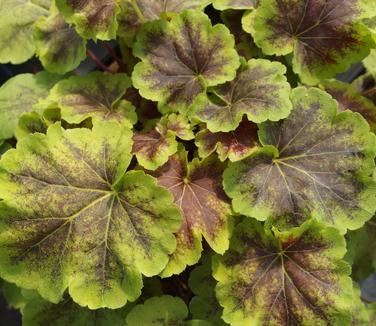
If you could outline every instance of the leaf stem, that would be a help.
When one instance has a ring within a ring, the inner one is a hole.
[[[104,42],[100,44],[107,50],[107,51],[113,59],[117,62],[119,66],[122,71],[126,71],[126,67],[124,63],[119,57],[114,49],[106,43]]]
[[[141,23],[145,23],[146,21],[146,20],[138,5],[137,0],[131,0],[131,4],[135,12],[139,19],[140,19]]]
[[[105,65],[103,64],[101,60],[97,59],[99,58],[92,52],[93,51],[87,50],[86,53],[89,58],[94,62],[98,65],[97,66],[101,68],[103,70],[112,73],[110,69]]]

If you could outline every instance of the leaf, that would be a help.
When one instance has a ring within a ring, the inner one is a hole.
[[[366,220],[371,218],[375,209],[375,186],[369,178],[374,169],[375,145],[375,135],[369,132],[369,126],[358,113],[348,112],[337,113],[338,104],[327,93],[315,88],[297,87],[292,93],[293,111],[286,120],[275,123],[269,122],[261,125],[259,133],[260,141],[265,146],[253,155],[239,162],[231,163],[224,173],[224,188],[228,196],[233,199],[232,203],[235,211],[262,221],[266,220],[280,227],[296,226],[311,216],[333,225],[343,232],[347,229],[356,229],[362,226]]]
[[[100,0],[86,0],[82,1],[76,0],[56,0],[56,4],[59,10],[62,14],[67,22],[74,25],[78,33],[85,39],[91,39],[110,40],[116,38],[116,33],[118,26],[116,18],[120,10],[117,0],[108,0],[104,1]]]
[[[218,10],[235,9],[252,9],[257,6],[257,4],[258,0],[214,0],[213,3],[214,8]]]
[[[363,96],[369,99],[376,105],[376,76],[373,76],[373,74],[369,73],[362,75],[353,81],[351,85]]]
[[[366,69],[370,72],[375,76],[376,76],[376,51],[374,48],[370,53],[363,61],[363,63]]]
[[[179,0],[121,0],[120,5],[121,9],[121,13],[118,18],[119,22],[119,33],[125,40],[128,45],[132,47],[136,35],[143,23],[150,21],[157,20],[164,16],[174,13],[178,14],[188,9],[202,9],[208,5],[211,1],[209,0],[187,0],[183,1]]]
[[[195,143],[198,148],[199,157],[205,158],[215,152],[217,153],[219,158],[222,162],[228,159],[233,162],[241,160],[258,150],[257,125],[249,122],[244,119],[236,130],[227,133],[223,132],[212,133],[207,129],[202,130],[197,134]]]
[[[369,315],[370,321],[369,325],[373,325],[376,321],[376,303],[371,303],[373,304],[369,304],[367,308]]]
[[[202,321],[186,321],[188,317],[188,310],[183,300],[178,297],[174,297],[167,295],[159,297],[154,297],[145,301],[145,303],[138,305],[132,309],[126,318],[126,326],[162,326],[173,325],[186,326],[190,325],[201,326],[210,326],[209,323]]]
[[[133,137],[134,142],[132,151],[136,156],[138,163],[143,167],[149,170],[155,170],[166,163],[171,155],[176,154],[178,147],[178,143],[176,140],[176,136],[184,140],[190,140],[194,138],[194,135],[188,122],[185,117],[176,114],[172,114],[167,116],[163,116],[154,128],[145,132],[136,132]]]
[[[218,283],[216,290],[218,300],[224,308],[223,320],[234,325],[349,325],[351,321],[352,300],[352,281],[349,275],[351,270],[348,264],[341,260],[346,250],[344,239],[335,228],[327,227],[314,220],[307,221],[300,227],[284,232],[266,230],[257,220],[245,219],[243,223],[238,225],[231,241],[230,249],[223,257],[217,256],[213,261],[213,274]]]
[[[27,301],[22,294],[22,290],[15,285],[16,284],[5,282],[7,281],[0,280],[0,293],[2,294],[6,301],[9,307],[11,307],[14,309],[23,309],[27,302]]]
[[[45,69],[51,72],[63,74],[76,69],[79,65],[86,57],[86,41],[77,34],[74,28],[68,25],[61,14],[57,13],[51,15],[48,17],[41,17],[36,23],[34,32],[34,36],[36,47],[36,52]]]
[[[190,311],[192,314],[193,318],[210,321],[213,325],[218,326],[228,325],[221,319],[223,310],[217,301],[214,290],[216,283],[212,276],[211,261],[212,256],[205,256],[201,265],[197,266],[191,273],[189,279],[189,287],[195,295],[191,300],[189,306]]]
[[[35,46],[33,38],[33,28],[34,24],[39,17],[48,15],[49,13],[48,8],[41,6],[38,1],[28,0],[3,0],[0,4],[0,28],[1,32],[0,37],[0,63],[8,63],[17,64],[25,62],[33,56],[35,52]]]
[[[0,132],[0,139],[13,138],[18,121],[23,113],[29,113],[33,111],[33,105],[37,103],[40,99],[47,97],[49,91],[60,78],[58,75],[51,74],[47,72],[41,72],[34,75],[32,74],[20,74],[8,80],[0,89],[0,121],[1,125]]]
[[[294,72],[298,73],[304,83],[315,84],[321,79],[334,77],[336,73],[346,71],[352,63],[356,63],[367,56],[374,43],[368,29],[360,21],[374,13],[372,1],[354,0],[327,0],[323,1],[317,0],[306,1],[302,0],[261,0],[256,12],[246,15],[243,21],[243,28],[248,32],[252,33],[256,43],[268,55],[286,55],[294,52],[293,65]]]
[[[121,121],[132,127],[137,121],[137,117],[134,106],[126,100],[121,100],[126,91],[131,85],[131,80],[126,74],[118,73],[113,75],[96,71],[84,76],[73,76],[56,84],[50,93],[49,100],[57,103],[61,110],[61,117],[69,123],[79,123],[91,116],[95,121],[100,120],[114,120]]]
[[[115,309],[123,306],[127,300],[133,301],[141,295],[142,275],[151,276],[159,274],[167,264],[169,255],[175,250],[176,242],[173,233],[179,229],[181,224],[180,213],[168,191],[156,185],[156,180],[140,171],[125,172],[131,160],[132,132],[117,122],[103,122],[94,125],[93,130],[85,129],[64,130],[57,124],[50,127],[47,135],[37,134],[25,137],[18,143],[17,148],[6,153],[0,161],[1,180],[0,187],[0,198],[4,199],[0,209],[0,274],[5,279],[27,289],[35,289],[47,300],[57,304],[66,289],[76,303],[94,309],[105,307]]]
[[[82,307],[74,303],[72,299],[68,298],[57,304],[52,304],[39,298],[38,299],[30,300],[22,311],[23,313],[22,322],[24,326],[42,326],[46,325],[63,326],[69,325],[72,326],[103,326],[112,325],[117,326],[124,325],[124,319],[128,310],[129,310],[128,305],[124,308],[115,310],[109,309],[90,310]]]
[[[367,309],[365,305],[366,304],[362,302],[361,297],[361,292],[360,288],[358,284],[354,282],[353,287],[354,292],[353,299],[352,317],[352,321],[351,325],[356,326],[364,325],[365,326],[371,325],[369,322],[370,317]]]
[[[352,278],[359,281],[365,279],[369,276],[376,271],[376,219],[374,216],[370,221],[366,222],[364,226],[360,229],[353,231],[351,231],[346,234],[347,244],[347,252],[345,258],[352,266]]]
[[[132,77],[134,86],[138,88],[142,97],[159,102],[159,108],[162,113],[174,111],[183,113],[187,112],[197,96],[205,91],[207,86],[214,86],[233,79],[239,64],[239,58],[235,50],[233,37],[225,26],[219,24],[212,27],[210,20],[205,14],[199,11],[188,10],[178,16],[174,16],[170,22],[160,20],[145,24],[139,34],[134,49],[134,54],[142,60],[135,67]]]
[[[349,108],[352,111],[360,113],[367,121],[370,125],[371,131],[376,132],[376,106],[368,99],[360,95],[358,91],[352,86],[346,83],[338,81],[333,80],[331,81],[325,81],[321,84],[324,86],[325,91],[329,93],[338,102],[340,111],[344,111]]]
[[[222,187],[222,173],[225,166],[212,157],[203,161],[195,159],[188,164],[186,151],[180,147],[179,152],[170,158],[166,165],[157,170],[154,174],[157,178],[159,185],[168,189],[173,195],[175,199],[175,203],[180,207],[183,214],[183,223],[180,230],[176,233],[177,243],[177,249],[172,255],[169,263],[163,272],[161,277],[167,277],[182,272],[187,265],[192,265],[198,262],[201,256],[202,247],[201,242],[203,236],[211,248],[218,253],[224,253],[228,247],[231,228],[231,211],[228,199],[224,193]]]
[[[262,59],[252,59],[247,63],[243,62],[243,66],[239,69],[236,78],[232,81],[208,91],[212,93],[212,97],[202,96],[202,100],[198,100],[197,108],[195,114],[199,120],[206,122],[209,130],[213,132],[236,130],[245,114],[250,121],[258,123],[268,120],[277,121],[288,116],[292,108],[290,100],[290,87],[284,75],[286,68],[280,63]]]
[[[35,112],[30,112],[32,113],[25,114],[21,116],[18,122],[18,125],[16,129],[16,138],[19,140],[26,136],[30,134],[38,133],[42,133],[46,134],[49,124],[42,116]]]

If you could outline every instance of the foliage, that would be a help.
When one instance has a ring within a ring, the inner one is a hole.
[[[95,325],[134,326],[162,325],[201,326],[218,325],[373,325],[376,302],[365,306],[357,283],[376,271],[376,169],[376,64],[376,3],[372,0],[85,0],[0,0],[0,64],[22,64],[34,56],[39,60],[35,72],[16,75],[0,86],[0,291],[10,307],[21,311],[24,326]],[[356,62],[363,62],[366,71],[350,84],[334,79]],[[111,61],[102,62],[88,49],[94,41],[107,50]],[[98,69],[83,75],[75,69],[87,59],[96,61]],[[111,49],[108,40],[118,40],[119,51]]]

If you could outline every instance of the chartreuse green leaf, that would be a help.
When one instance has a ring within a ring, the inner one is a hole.
[[[181,298],[166,295],[159,297],[154,297],[147,300],[142,304],[136,306],[130,311],[126,318],[126,326],[166,326],[170,325],[189,326],[210,326],[209,322],[197,320],[192,320],[188,321],[188,314],[189,314],[187,306]]]
[[[68,23],[74,25],[77,31],[83,38],[90,39],[110,40],[116,38],[116,33],[118,26],[116,18],[120,10],[117,0],[108,0],[104,1],[98,0],[87,0],[83,1],[75,0],[55,0],[58,8]]]
[[[68,24],[60,13],[54,13],[47,17],[43,17],[39,18],[35,25],[34,34],[36,49],[36,53],[45,69],[51,72],[63,74],[73,70],[86,58],[86,41],[79,36],[74,28]]]
[[[115,120],[124,122],[130,127],[137,122],[137,117],[134,106],[126,100],[121,100],[126,91],[131,85],[131,80],[127,75],[122,73],[114,74],[104,73],[97,71],[84,76],[73,76],[68,79],[60,81],[51,91],[48,99],[53,102],[57,103],[61,110],[61,118],[70,123],[79,123],[91,116],[95,120]]]
[[[131,160],[132,132],[118,122],[102,122],[94,125],[93,129],[79,129],[63,130],[58,123],[50,127],[47,135],[39,134],[29,135],[18,142],[17,149],[8,151],[0,161],[1,180],[0,187],[0,196],[3,200],[0,212],[0,274],[3,278],[24,288],[38,290],[42,297],[55,303],[59,302],[67,287],[74,301],[93,310],[100,307],[119,308],[128,300],[133,301],[141,295],[142,275],[151,276],[159,274],[167,265],[170,254],[175,250],[176,244],[174,234],[181,226],[181,215],[168,191],[156,185],[155,179],[141,171],[125,172]]]
[[[27,299],[22,295],[22,290],[12,283],[9,283],[3,280],[0,280],[0,293],[2,294],[6,301],[8,305],[14,309],[23,309],[27,303]]]
[[[234,39],[226,27],[220,24],[212,26],[209,17],[199,11],[187,10],[178,16],[174,16],[170,22],[162,20],[151,22],[144,25],[139,34],[134,47],[134,54],[142,60],[135,67],[132,77],[134,86],[138,88],[142,97],[159,102],[159,108],[161,112],[187,112],[197,96],[205,91],[207,86],[214,86],[232,80],[235,76],[239,63],[239,58],[234,47]]]
[[[189,309],[192,314],[193,318],[201,319],[210,321],[214,326],[222,326],[227,324],[221,319],[223,310],[220,306],[215,295],[215,287],[216,283],[212,275],[211,260],[212,256],[205,256],[202,260],[202,265],[197,266],[191,273],[189,279],[189,287],[195,295],[191,300],[189,305]]]
[[[0,121],[1,125],[0,132],[0,139],[6,139],[14,136],[18,120],[23,113],[29,113],[33,111],[33,105],[37,103],[40,99],[47,97],[49,91],[53,86],[61,77],[47,72],[41,72],[34,75],[32,74],[20,74],[8,80],[0,89]]]
[[[362,302],[361,297],[361,292],[360,288],[358,284],[354,282],[353,285],[353,292],[354,290],[353,298],[352,317],[352,321],[351,325],[358,326],[366,326],[373,325],[368,322],[370,322],[370,318],[369,313],[364,302]]]
[[[114,310],[110,309],[106,309],[92,310],[78,306],[70,297],[57,304],[53,304],[40,298],[35,298],[37,299],[30,300],[22,311],[22,322],[24,326],[43,326],[47,325],[62,326],[70,325],[71,326],[109,326],[123,326],[126,315],[129,310],[128,305],[123,308]]]
[[[268,120],[277,121],[288,116],[292,108],[290,98],[290,86],[285,77],[286,67],[278,62],[273,62],[263,59],[253,59],[243,63],[237,74],[236,78],[232,81],[209,90],[211,94],[208,98],[205,94],[197,100],[195,115],[202,121],[206,122],[209,130],[213,132],[225,132],[235,130],[239,125],[245,115],[251,121],[258,123]]]
[[[50,124],[44,117],[35,112],[30,112],[32,113],[25,114],[21,116],[19,120],[17,125],[15,134],[17,139],[19,140],[24,137],[30,134],[37,133],[47,133],[47,129]]]
[[[369,325],[372,325],[376,323],[376,302],[375,302],[368,305],[367,309],[369,316]]]
[[[34,55],[35,51],[35,46],[33,38],[33,26],[37,19],[42,16],[48,16],[49,12],[49,1],[44,1],[42,4],[40,1],[30,0],[2,0],[0,3],[0,63],[7,63],[18,64],[26,61]]]
[[[375,6],[373,0],[313,0],[308,2],[304,0],[261,0],[255,12],[247,15],[243,20],[243,28],[248,32],[252,33],[256,43],[267,55],[285,55],[293,53],[293,69],[305,83],[314,84],[321,79],[334,77],[336,73],[346,71],[352,63],[358,62],[367,56],[374,43],[371,35],[366,26],[361,23],[361,19],[374,15]]]
[[[348,262],[352,265],[352,275],[353,279],[358,280],[362,280],[366,278],[376,271],[376,219],[375,217],[368,221],[367,221],[363,227],[357,230],[348,232],[346,235],[347,243],[347,248],[348,250],[345,257]]]
[[[242,161],[229,164],[228,168],[224,173],[224,188],[228,196],[232,198],[233,207],[236,212],[284,227],[299,224],[309,216],[315,217],[319,220],[332,224],[343,232],[347,229],[356,229],[362,226],[366,220],[370,219],[375,211],[376,189],[369,176],[373,173],[376,146],[374,134],[369,132],[369,126],[360,114],[348,111],[337,113],[338,104],[327,93],[315,88],[297,87],[292,93],[293,111],[287,119],[276,123],[268,122],[261,125],[259,134],[260,140],[264,147],[254,154]]]
[[[371,131],[376,132],[376,105],[370,100],[360,94],[353,86],[343,82],[335,80],[329,80],[322,82],[322,84],[326,92],[328,92],[338,102],[340,111],[344,111],[348,109],[352,111],[360,113],[367,121],[370,125]]]
[[[232,325],[343,325],[350,325],[353,299],[352,281],[349,275],[351,271],[350,266],[341,259],[345,253],[346,249],[345,240],[334,227],[327,227],[313,219],[306,222],[298,228],[293,228],[288,231],[280,232],[276,229],[272,231],[263,228],[262,224],[252,219],[246,219],[238,225],[231,241],[230,250],[226,252],[224,256],[216,256],[213,261],[213,274],[218,283],[216,290],[218,300],[224,308],[223,319]]]
[[[374,48],[370,53],[363,61],[363,63],[368,72],[372,73],[375,77],[376,75],[376,51]]]
[[[258,0],[214,0],[213,3],[214,8],[218,10],[235,9],[252,9],[257,6],[257,4]]]
[[[213,133],[206,129],[202,130],[197,134],[195,143],[198,148],[199,157],[205,158],[215,152],[217,153],[220,160],[224,161],[228,159],[233,162],[241,160],[248,156],[259,149],[257,133],[257,125],[248,121],[243,119],[238,128],[230,132],[219,132]]]
[[[179,0],[121,0],[120,3],[121,12],[118,18],[119,24],[119,33],[121,37],[123,37],[128,45],[131,47],[138,31],[143,23],[159,19],[172,14],[178,14],[188,9],[202,9],[208,5],[211,1],[209,0],[187,0],[183,1]]]
[[[165,277],[180,273],[184,270],[187,265],[192,265],[198,262],[201,256],[202,246],[202,236],[215,252],[223,254],[229,246],[229,238],[231,230],[231,211],[229,201],[222,189],[222,173],[225,166],[212,157],[202,161],[195,159],[189,163],[187,161],[187,152],[181,147],[178,153],[170,158],[166,164],[155,172],[159,185],[166,187],[173,195],[176,203],[181,209],[183,216],[183,223],[180,230],[176,233],[177,243],[176,251],[171,256],[169,263],[161,275]]]
[[[141,166],[149,170],[155,170],[166,163],[171,155],[175,154],[178,149],[178,143],[175,137],[178,137],[184,140],[189,140],[194,138],[194,135],[188,122],[184,116],[173,114],[167,116],[163,116],[152,130],[141,132],[136,132],[133,137],[133,150],[132,150]]]

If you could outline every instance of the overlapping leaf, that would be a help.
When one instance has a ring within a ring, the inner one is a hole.
[[[179,273],[184,270],[187,265],[191,265],[198,262],[200,258],[202,249],[201,240],[203,236],[212,249],[218,253],[222,253],[228,248],[231,223],[230,217],[231,211],[228,200],[222,189],[222,174],[224,166],[212,157],[204,161],[194,160],[190,163],[187,162],[187,153],[182,148],[178,153],[170,158],[166,165],[157,170],[155,174],[159,185],[166,187],[173,195],[175,199],[175,203],[180,207],[183,214],[183,223],[180,230],[176,233],[177,243],[177,249],[172,255],[169,263],[163,272],[161,276],[168,276]]]
[[[9,63],[18,64],[26,61],[34,55],[35,51],[35,46],[33,38],[33,30],[34,24],[39,17],[44,16],[48,16],[49,12],[49,7],[50,1],[22,0],[2,0],[0,4],[0,63]]]
[[[74,70],[86,57],[86,41],[79,36],[73,27],[68,25],[61,14],[55,13],[47,17],[43,17],[38,20],[35,26],[34,35],[37,55],[41,61],[45,69],[52,72],[64,74],[65,73]]]
[[[372,273],[376,271],[376,218],[372,218],[371,220],[366,222],[366,223],[361,229],[353,231],[347,233],[346,237],[347,241],[347,250],[346,259],[352,266],[352,275],[353,279],[360,281],[365,279],[371,275]]]
[[[253,9],[257,4],[258,0],[214,0],[213,3],[214,8],[219,9],[217,10],[236,9]]]
[[[150,21],[157,20],[165,15],[168,15],[174,13],[179,13],[189,9],[201,9],[208,5],[211,1],[209,0],[184,0],[186,1],[176,0],[121,0],[120,5],[122,10],[119,16],[119,34],[125,39],[127,44],[131,46],[132,45],[136,35],[143,23]]]
[[[106,326],[110,325],[115,326],[123,326],[125,317],[127,312],[127,307],[115,310],[109,309],[92,310],[81,307],[73,302],[70,298],[64,300],[58,304],[52,304],[44,300],[38,298],[29,301],[23,310],[22,322],[24,326],[40,326],[44,325],[65,326],[69,325],[70,326]]]
[[[224,187],[226,192],[233,200],[233,207],[237,212],[262,220],[268,219],[270,223],[283,227],[300,224],[308,215],[332,224],[342,231],[359,228],[367,220],[371,218],[375,209],[375,186],[369,178],[373,171],[376,145],[375,135],[369,132],[369,126],[359,114],[348,111],[337,114],[338,103],[326,93],[315,88],[308,89],[300,87],[293,90],[292,97],[294,109],[286,120],[275,123],[270,122],[262,124],[259,134],[261,142],[265,147],[246,159],[239,162],[231,163],[224,174]]]
[[[223,319],[233,325],[350,325],[353,300],[352,295],[352,280],[348,276],[351,271],[350,266],[341,260],[346,250],[344,239],[335,228],[327,227],[314,220],[307,221],[300,227],[284,232],[265,230],[259,222],[247,218],[243,223],[239,224],[231,241],[230,249],[223,257],[217,256],[213,263],[214,277],[219,281],[216,290],[218,300],[224,308]]]
[[[166,163],[171,155],[176,154],[178,147],[178,143],[175,137],[178,137],[184,140],[189,140],[195,137],[194,136],[189,124],[184,117],[172,113],[171,115],[163,117],[151,131],[141,132],[136,132],[133,137],[133,148],[132,152],[135,154],[139,164],[143,167],[149,170],[155,170]]]
[[[170,22],[160,20],[146,24],[141,30],[134,48],[134,54],[143,61],[136,65],[132,76],[134,85],[143,97],[154,101],[158,101],[161,112],[178,111],[187,112],[199,93],[204,92],[207,86],[214,86],[233,79],[239,64],[239,58],[234,48],[234,39],[225,26],[219,25],[212,26],[210,20],[203,12],[188,10],[178,16],[174,16]]]
[[[119,73],[114,75],[100,72],[93,72],[84,76],[73,76],[56,84],[51,91],[48,99],[52,102],[56,102],[61,110],[61,115],[63,119],[70,123],[79,123],[91,116],[95,120],[113,120],[122,121],[130,126],[137,122],[137,117],[134,106],[126,100],[121,99],[127,90],[131,85],[131,79],[125,74]]]
[[[198,101],[197,107],[195,114],[199,119],[207,123],[208,129],[213,132],[217,132],[221,131],[225,132],[235,130],[239,125],[245,115],[252,121],[258,123],[268,120],[277,121],[288,116],[292,107],[290,100],[290,87],[284,75],[286,68],[280,63],[262,59],[252,59],[246,63],[244,61],[242,66],[239,70],[235,79],[232,81],[209,90],[211,94],[209,97],[203,96]]]
[[[173,297],[168,295],[165,295],[160,297],[156,297],[146,300],[144,304],[140,304],[133,308],[127,316],[126,321],[126,326],[137,326],[141,325],[146,326],[163,326],[167,325],[196,326],[210,326],[210,323],[198,320],[187,320],[189,312],[183,300],[177,297]]]
[[[116,18],[120,10],[117,0],[56,0],[56,4],[59,10],[63,15],[67,22],[74,25],[78,33],[83,37],[87,39],[94,39],[109,40],[115,38],[118,25]]]
[[[257,45],[261,47],[266,54],[284,55],[294,52],[293,67],[295,72],[299,74],[302,80],[307,83],[317,83],[319,79],[334,77],[336,73],[346,71],[352,64],[365,58],[374,44],[373,40],[366,26],[361,23],[361,19],[374,15],[375,6],[373,1],[367,0],[327,0],[323,1],[317,0],[261,0],[255,14],[247,15],[243,22],[244,29],[252,34]]]
[[[127,300],[134,300],[140,295],[142,286],[142,275],[151,276],[160,273],[167,264],[169,255],[176,249],[175,233],[181,226],[181,215],[168,191],[156,185],[156,180],[140,171],[125,172],[131,159],[132,134],[129,129],[116,122],[104,122],[93,126],[93,130],[85,129],[64,130],[57,124],[49,128],[47,135],[37,134],[28,136],[19,141],[17,149],[9,151],[2,157],[0,165],[1,172],[0,197],[6,201],[1,203],[0,231],[0,273],[5,279],[25,288],[37,289],[44,298],[57,303],[67,288],[74,301],[92,309],[103,307],[116,308],[123,306]]]
[[[376,105],[372,103],[372,101],[364,97],[352,86],[346,83],[338,81],[326,81],[322,83],[326,91],[338,102],[340,111],[344,111],[348,109],[352,111],[360,113],[367,121],[370,125],[372,131],[375,132],[376,130]]]
[[[33,106],[41,99],[47,97],[49,91],[60,78],[59,76],[45,72],[41,72],[37,74],[20,74],[7,81],[0,89],[0,121],[1,125],[0,132],[0,139],[13,138],[18,121],[22,114],[33,112]]]
[[[189,309],[192,314],[193,318],[201,319],[209,321],[216,326],[222,326],[227,324],[221,319],[223,311],[218,302],[215,296],[215,291],[214,291],[216,283],[212,275],[212,270],[211,265],[212,255],[207,255],[202,260],[202,265],[197,266],[191,273],[189,279],[189,287],[195,295],[191,300],[189,305]]]
[[[241,160],[258,150],[257,125],[243,119],[238,128],[233,131],[212,133],[207,129],[200,131],[196,136],[196,145],[198,148],[199,157],[205,158],[215,152],[217,153],[220,160],[224,161],[228,159],[233,162]]]

